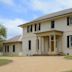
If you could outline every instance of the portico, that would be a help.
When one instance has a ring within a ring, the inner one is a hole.
[[[39,33],[35,33],[37,35],[37,40],[36,40],[37,42],[36,42],[37,43],[36,46],[37,47],[36,50],[37,50],[37,54],[50,54],[51,55],[51,54],[59,54],[62,53],[63,50],[62,50],[62,34],[64,33],[60,31],[52,30],[52,31],[47,31],[47,32],[39,32]],[[38,40],[38,41],[37,40]]]

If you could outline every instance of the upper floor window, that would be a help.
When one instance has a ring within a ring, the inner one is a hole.
[[[27,26],[27,32],[32,32],[32,25],[28,25],[30,26]]]
[[[13,52],[15,52],[15,45],[13,45]]]
[[[67,17],[67,25],[72,25],[72,17]]]
[[[67,36],[67,48],[71,48],[72,46],[72,35],[68,35],[70,36]]]
[[[41,24],[39,22],[39,26],[38,29],[41,30]]]
[[[41,23],[37,24],[35,24],[35,31],[40,31],[41,29]]]
[[[51,28],[54,28],[55,26],[55,22],[53,21],[51,21]]]
[[[27,32],[29,32],[29,26],[27,26]]]
[[[36,27],[37,29],[37,24],[35,24],[35,31],[37,30]]]

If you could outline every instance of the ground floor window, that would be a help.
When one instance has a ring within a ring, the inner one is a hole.
[[[15,52],[15,45],[13,45],[13,52]]]
[[[28,49],[31,50],[31,40],[29,40],[28,43]]]
[[[5,53],[6,51],[6,45],[5,47]]]
[[[71,48],[72,46],[72,35],[68,35],[70,36],[67,36],[67,48]]]
[[[9,46],[7,46],[7,52],[9,52]]]

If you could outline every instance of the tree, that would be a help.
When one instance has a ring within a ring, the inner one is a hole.
[[[6,33],[7,35],[6,30],[6,28],[2,25],[0,23],[0,51],[1,51],[3,46],[3,42],[6,38]]]

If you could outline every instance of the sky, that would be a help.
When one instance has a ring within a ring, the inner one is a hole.
[[[72,8],[72,0],[0,0],[0,24],[2,24],[6,27],[7,31],[7,37],[8,39],[17,35],[23,34],[22,33],[22,29],[19,27],[18,26],[25,23],[33,20],[41,16],[51,13],[62,10],[70,8]]]

